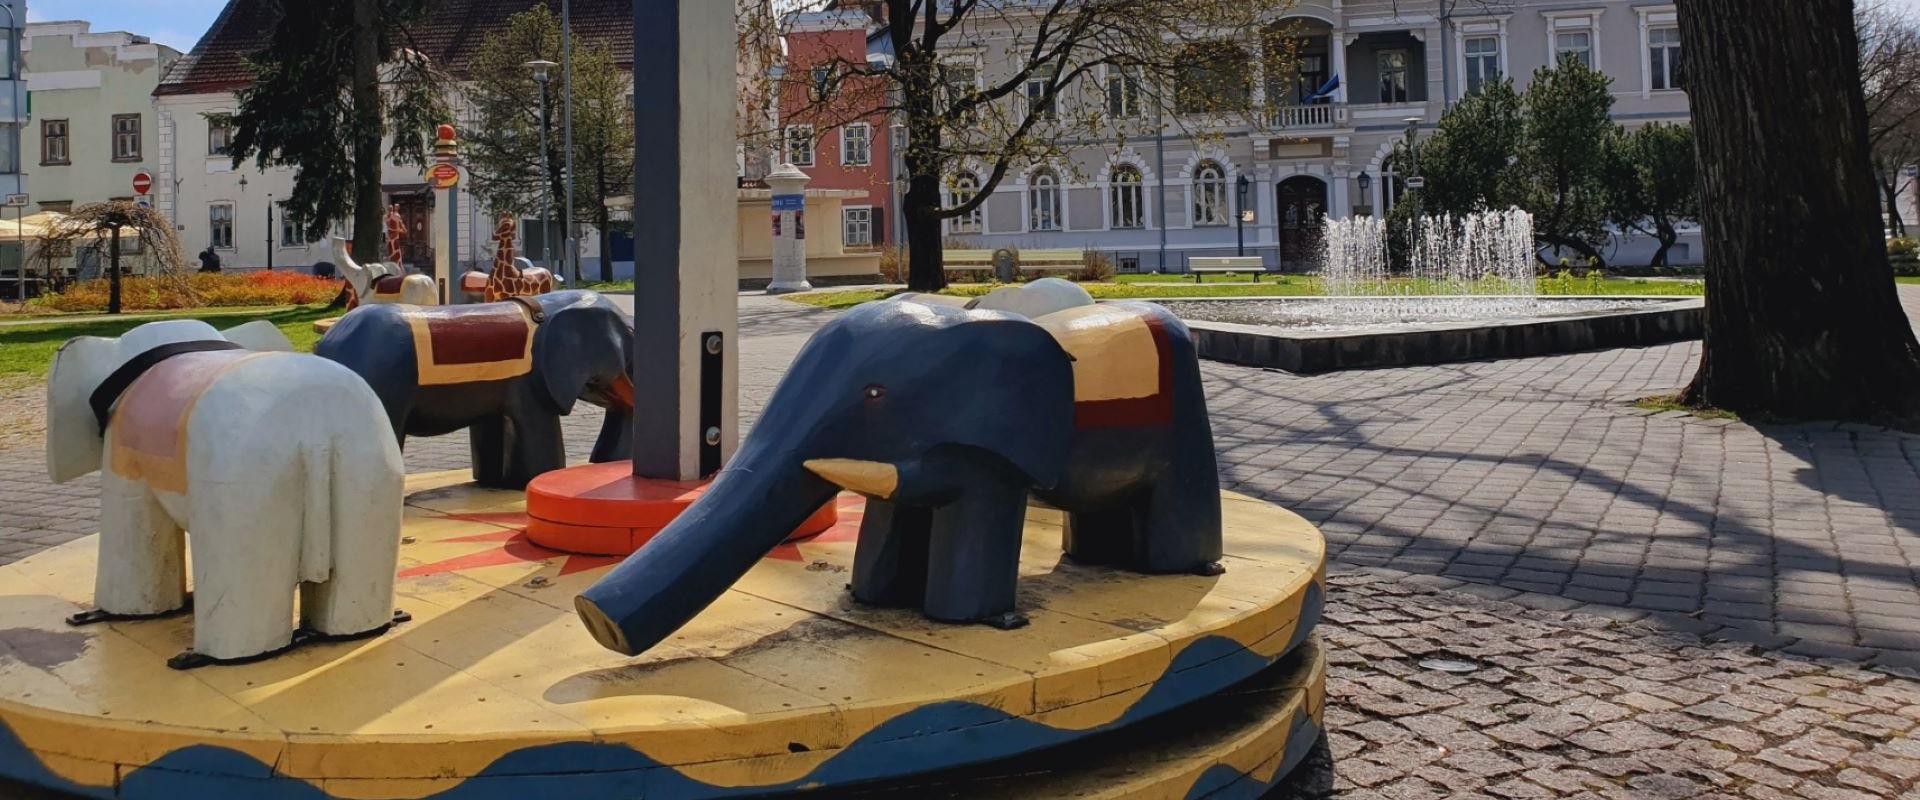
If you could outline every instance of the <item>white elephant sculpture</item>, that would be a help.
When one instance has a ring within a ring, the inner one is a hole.
[[[391,431],[366,421],[385,417],[378,398],[361,378],[336,362],[292,351],[286,337],[264,320],[223,332],[195,319],[142,324],[118,338],[74,338],[59,348],[48,379],[47,462],[51,479],[60,484],[100,470],[102,519],[94,611],[74,616],[73,623],[166,615],[186,606],[186,539],[192,544],[194,649],[168,662],[178,668],[260,657],[309,639],[378,634],[395,621],[393,594],[402,515],[403,463]],[[300,630],[293,627],[295,587],[300,593]]]
[[[347,239],[332,236],[333,255],[355,298],[353,305],[365,303],[402,303],[416,305],[436,305],[438,301],[437,285],[431,276],[406,273],[399,264],[377,262],[361,265],[353,260]]]

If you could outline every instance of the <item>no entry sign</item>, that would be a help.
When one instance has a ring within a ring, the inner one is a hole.
[[[132,180],[132,188],[137,195],[145,195],[149,193],[152,185],[152,175],[144,170],[135,174]]]

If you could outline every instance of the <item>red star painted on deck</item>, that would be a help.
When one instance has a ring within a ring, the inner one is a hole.
[[[487,567],[542,562],[562,558],[559,575],[564,576],[610,566],[624,559],[619,556],[597,556],[572,554],[545,548],[529,540],[524,532],[529,520],[524,512],[489,512],[469,514],[447,514],[446,519],[498,526],[502,530],[441,540],[440,543],[499,543],[495,546],[466,555],[401,570],[399,577],[406,578],[436,575]],[[852,495],[842,495],[838,500],[839,522],[818,536],[799,542],[782,543],[767,554],[767,558],[800,563],[807,561],[802,548],[809,544],[855,540],[863,517],[865,499]]]
[[[614,565],[623,559],[616,556],[593,556],[570,554],[541,547],[528,539],[524,531],[528,520],[524,513],[449,514],[449,519],[501,526],[502,530],[441,540],[442,543],[502,543],[498,546],[467,555],[415,567],[400,572],[398,577],[405,578],[442,574],[484,567],[543,562],[552,559],[563,559],[559,574],[563,576]]]

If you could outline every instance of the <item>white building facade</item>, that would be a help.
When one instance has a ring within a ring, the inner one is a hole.
[[[27,162],[22,149],[22,132],[29,120],[28,91],[23,78],[24,65],[20,53],[27,16],[27,0],[0,0],[0,39],[4,52],[0,52],[0,196],[27,192],[29,185],[23,168]]]
[[[137,195],[132,186],[134,175],[155,169],[157,152],[152,94],[163,74],[182,54],[139,35],[119,31],[94,33],[85,21],[36,22],[27,26],[23,46],[27,88],[32,94],[34,115],[23,136],[23,152],[35,186],[30,211],[67,212],[77,206],[113,200],[130,200]]]
[[[1221,128],[1206,118],[1170,120],[1167,135],[1076,143],[1061,163],[1026,165],[1005,179],[977,215],[948,221],[946,235],[982,248],[1083,248],[1111,254],[1120,271],[1180,271],[1191,257],[1237,254],[1260,255],[1270,269],[1300,270],[1311,267],[1315,219],[1387,212],[1405,190],[1391,155],[1412,127],[1429,136],[1447,106],[1490,77],[1511,75],[1523,91],[1532,73],[1565,53],[1581,58],[1613,78],[1614,120],[1630,127],[1653,122],[1683,123],[1689,120],[1674,4],[1642,0],[1493,0],[1472,3],[1444,0],[1301,0],[1275,23],[1303,38],[1296,74],[1255,76],[1254,107],[1279,106],[1265,125]],[[1610,264],[1646,264],[1657,244],[1648,237],[1625,235],[1602,251]],[[1012,39],[988,30],[974,41],[984,82],[995,78],[994,49]],[[1668,257],[1672,264],[1702,263],[1698,230],[1688,228]],[[1321,87],[1337,76],[1340,82],[1327,103],[1287,105],[1304,88]],[[988,172],[983,165],[946,177],[949,186],[976,185]],[[1260,44],[1244,43],[1251,58],[1258,59]],[[1092,92],[1095,102],[1109,102],[1107,92]],[[1196,138],[1178,132],[1207,130]]]

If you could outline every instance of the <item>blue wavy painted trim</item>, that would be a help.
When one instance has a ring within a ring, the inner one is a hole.
[[[1082,730],[1059,729],[970,702],[942,702],[918,708],[878,725],[802,778],[785,783],[727,788],[695,780],[624,745],[573,742],[533,747],[507,754],[459,785],[432,796],[433,800],[522,800],[529,796],[582,796],[660,800],[700,800],[867,782],[998,760],[1121,728],[1208,696],[1266,669],[1304,642],[1319,620],[1323,602],[1321,584],[1309,584],[1298,624],[1286,650],[1269,659],[1226,637],[1207,636],[1186,647],[1140,700],[1112,722]],[[86,797],[176,800],[182,797],[243,796],[265,800],[333,800],[332,796],[302,779],[272,774],[270,766],[238,751],[203,744],[180,749],[125,774],[116,794],[111,787],[92,787],[71,783],[47,770],[11,731],[0,725],[0,776]]]
[[[1256,800],[1267,795],[1296,770],[1320,740],[1323,730],[1303,708],[1296,713],[1279,767],[1270,778],[1262,780],[1228,765],[1217,765],[1204,771],[1187,793],[1186,800]]]

